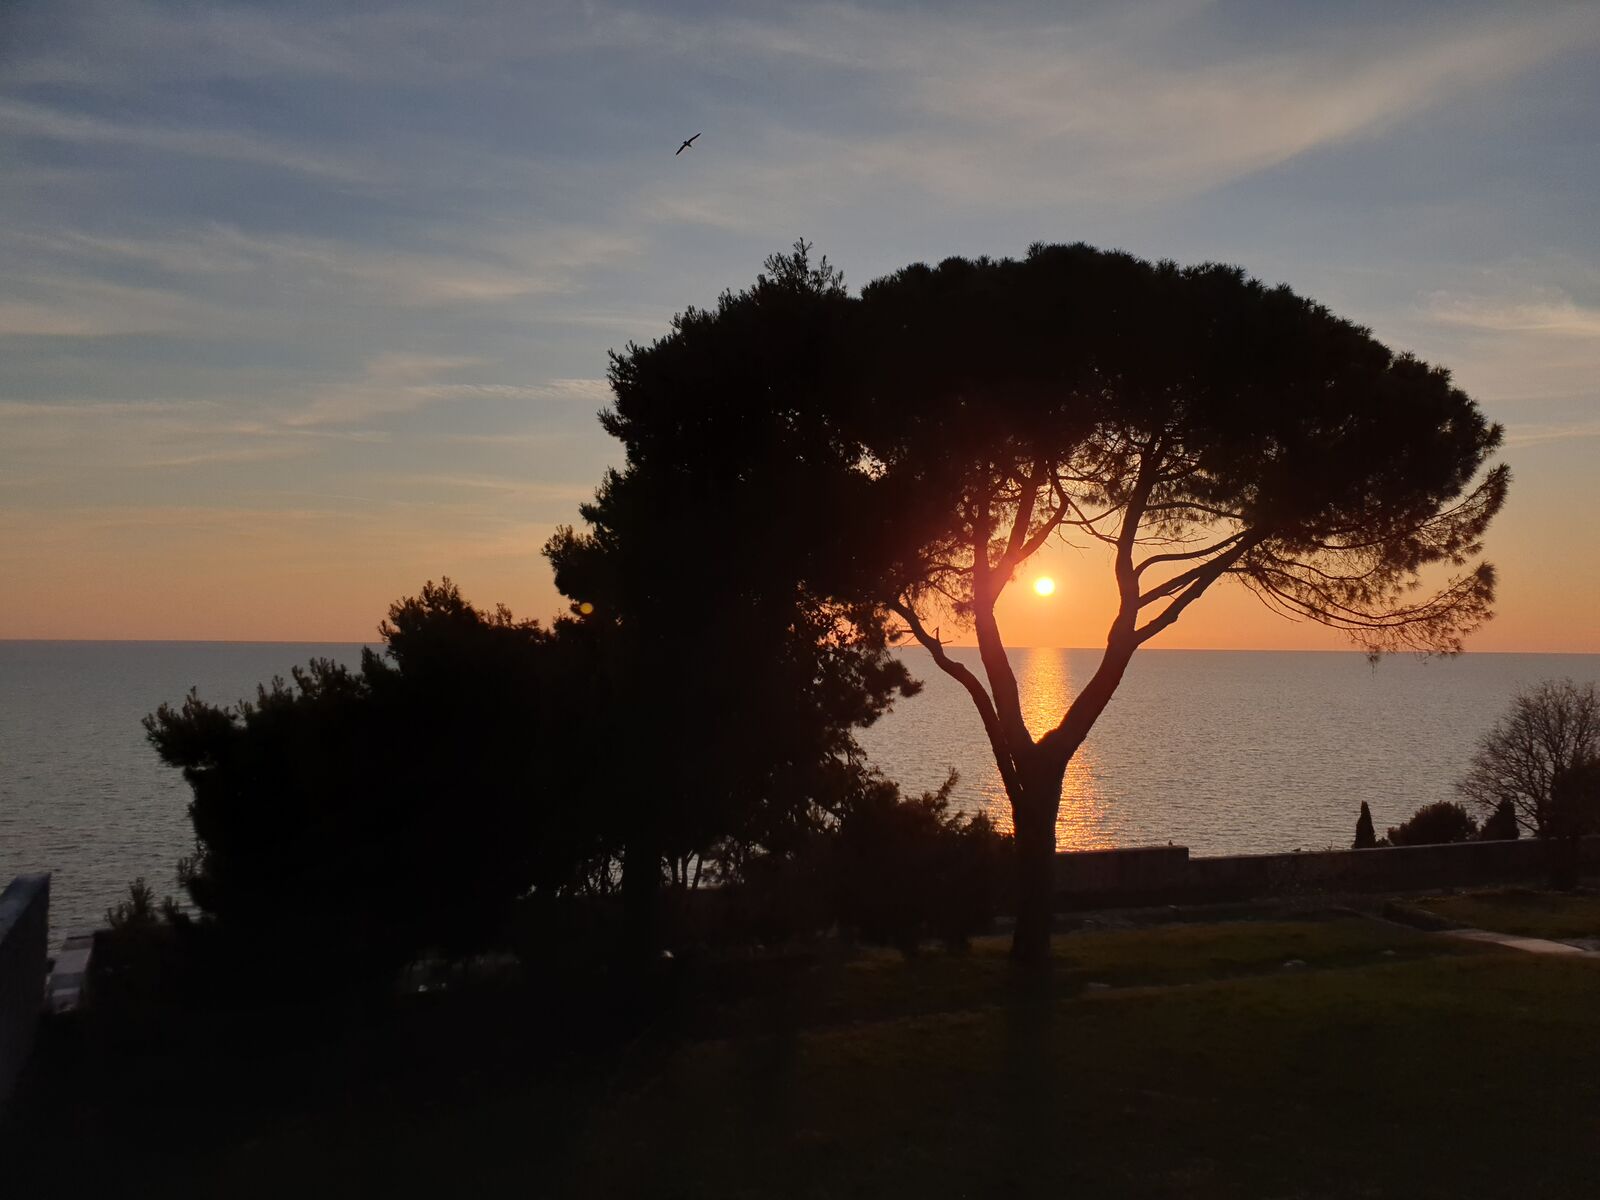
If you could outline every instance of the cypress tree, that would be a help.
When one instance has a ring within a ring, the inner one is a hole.
[[[1360,806],[1360,810],[1353,845],[1353,849],[1375,848],[1377,844],[1373,822],[1368,805],[1364,800]]]

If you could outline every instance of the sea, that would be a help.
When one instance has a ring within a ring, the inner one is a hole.
[[[1452,659],[1387,658],[1373,665],[1360,653],[1140,650],[1114,698],[1069,770],[1057,835],[1061,849],[1176,843],[1201,856],[1348,847],[1364,800],[1380,833],[1427,803],[1450,799],[1478,740],[1506,710],[1519,689],[1553,677],[1600,684],[1600,655],[1468,654]],[[203,700],[228,704],[254,695],[256,686],[318,656],[355,665],[362,645],[340,644],[0,641],[0,886],[18,872],[51,871],[53,936],[98,923],[141,875],[161,894],[175,890],[174,864],[192,849],[187,785],[148,745],[140,718],[194,690]],[[860,734],[869,759],[910,794],[934,790],[955,770],[952,806],[1011,826],[1002,786],[971,699],[918,648],[899,651],[925,688]],[[1097,650],[1036,648],[1011,651],[1026,716],[1035,736],[1052,727],[1099,661]],[[981,672],[976,650],[955,649],[952,656]]]

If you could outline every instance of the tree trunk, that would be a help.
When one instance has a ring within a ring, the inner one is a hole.
[[[1010,956],[1014,963],[1039,967],[1049,962],[1054,900],[1055,821],[1059,810],[1064,769],[1056,770],[1045,768],[1029,772],[1022,782],[1022,794],[1012,798],[1018,873],[1017,878],[1016,917]]]
[[[1013,962],[1044,966],[1050,955],[1049,939],[1054,907],[1055,828],[1067,766],[1112,696],[1137,645],[1131,636],[1131,617],[1119,617],[1119,624],[1128,628],[1113,630],[1099,668],[1069,708],[1060,725],[1036,743],[1013,749],[1018,795],[1011,795],[1019,872],[1016,923],[1011,952]]]
[[[638,813],[626,844],[622,876],[623,928],[623,952],[626,966],[632,969],[642,969],[653,962],[659,949],[660,927],[662,856],[654,812]]]

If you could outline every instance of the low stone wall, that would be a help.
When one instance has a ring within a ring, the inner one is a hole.
[[[1056,854],[1055,887],[1058,900],[1067,902],[1063,907],[1086,907],[1102,901],[1109,905],[1165,902],[1160,898],[1186,887],[1191,863],[1187,846],[1163,845],[1061,853]]]
[[[6,1101],[31,1047],[44,996],[47,961],[49,874],[18,876],[0,895],[0,1105]]]
[[[1302,894],[1401,891],[1440,887],[1476,886],[1541,879],[1549,873],[1551,845],[1535,839],[1318,852],[1191,858],[1185,846],[1162,846],[1061,853],[1056,855],[1055,884],[1057,907],[1062,910],[1155,904],[1223,902]],[[1600,873],[1600,837],[1586,837],[1579,848],[1584,871]]]

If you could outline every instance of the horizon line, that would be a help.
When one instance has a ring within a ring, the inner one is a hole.
[[[69,638],[0,636],[0,644],[121,645],[340,646],[380,647],[384,644],[381,640],[214,638]],[[1366,654],[1361,648],[1303,647],[1216,647],[1147,646],[1139,648],[1139,653],[1275,653],[1298,654]],[[1477,655],[1542,655],[1597,656],[1600,650],[1468,650],[1459,655],[1419,654],[1409,651],[1389,651],[1382,657],[1461,657]],[[1070,646],[1029,644],[1006,646],[1007,651],[1032,650],[1104,651],[1104,645]],[[927,652],[926,648],[915,642],[907,642],[890,648]],[[948,643],[946,649],[979,649],[975,644]]]

